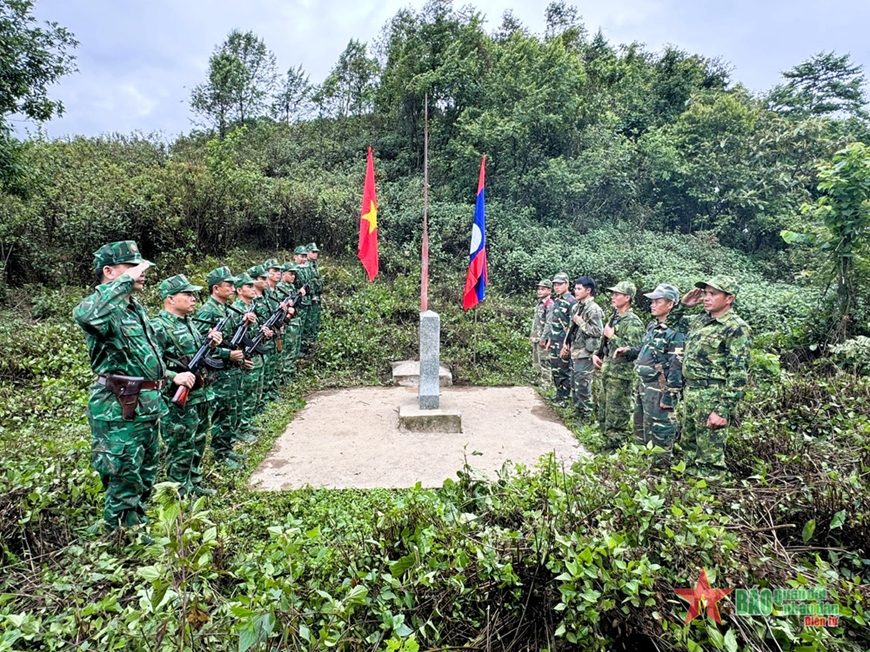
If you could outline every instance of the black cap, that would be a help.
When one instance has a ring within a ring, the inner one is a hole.
[[[596,283],[591,277],[587,276],[582,276],[575,279],[574,282],[575,286],[580,285],[590,289],[590,290],[594,291],[596,287]]]

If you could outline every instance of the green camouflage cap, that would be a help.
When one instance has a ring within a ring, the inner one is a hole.
[[[293,255],[303,255],[307,253],[307,249],[305,245],[300,245],[295,248],[293,253],[295,254]]]
[[[95,271],[99,271],[105,266],[111,266],[124,263],[127,263],[136,265],[147,261],[143,258],[139,249],[135,241],[118,241],[105,244],[94,253],[94,257],[93,266]]]
[[[645,293],[644,296],[650,299],[655,299],[662,298],[675,302],[679,301],[679,291],[677,287],[671,284],[663,283],[657,286],[653,292]]]
[[[569,278],[567,273],[561,272],[555,275],[552,280],[552,284],[561,283],[569,283]]]
[[[206,281],[207,285],[211,287],[225,281],[233,282],[234,284],[237,279],[231,272],[229,267],[223,266],[212,270],[207,274]]]
[[[284,272],[291,272],[295,274],[299,274],[299,267],[295,264],[289,264],[289,263],[284,266],[283,271]]]
[[[695,287],[703,289],[707,287],[711,287],[736,297],[739,291],[740,287],[736,279],[729,276],[719,276],[717,275],[706,281],[696,283]]]
[[[197,292],[202,290],[202,286],[193,285],[184,274],[179,274],[163,280],[158,287],[160,299],[164,299],[169,296],[184,292]]]
[[[287,272],[290,271],[292,270],[290,269],[295,267],[295,263],[289,262],[285,262],[281,267],[282,274],[283,272]]]
[[[281,262],[280,264],[276,258],[270,258],[263,263],[262,267],[266,270],[270,269],[275,268],[280,270],[282,267]]]
[[[637,290],[635,285],[629,281],[619,281],[615,286],[608,288],[608,291],[622,294],[630,296],[632,298],[634,298]]]
[[[254,279],[261,277],[267,278],[268,274],[262,265],[251,266],[247,271],[247,274]]]
[[[537,287],[545,287],[551,289],[552,289],[552,281],[551,281],[547,279],[542,279],[537,285]]]
[[[252,284],[255,282],[248,273],[241,273],[236,279],[234,283],[236,290],[244,285]]]
[[[315,242],[314,241],[306,246],[307,252],[318,252],[319,254],[319,250]]]

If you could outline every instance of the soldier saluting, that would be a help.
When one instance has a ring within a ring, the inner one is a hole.
[[[74,309],[73,318],[85,333],[91,368],[98,378],[91,388],[87,414],[92,433],[91,456],[93,468],[99,473],[106,494],[103,519],[109,531],[146,522],[145,504],[150,495],[156,475],[158,460],[158,423],[166,411],[161,392],[165,383],[165,369],[160,349],[144,308],[132,295],[143,288],[147,271],[153,264],[143,258],[135,241],[119,241],[106,244],[94,253],[93,270],[99,284],[94,293],[87,297]]]

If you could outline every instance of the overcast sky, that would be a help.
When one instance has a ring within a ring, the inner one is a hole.
[[[301,64],[315,83],[323,80],[351,38],[371,42],[400,7],[421,8],[422,0],[93,0],[37,0],[35,14],[39,19],[55,21],[71,30],[81,44],[76,52],[78,72],[63,79],[49,92],[64,103],[67,113],[43,126],[50,138],[79,134],[91,136],[109,132],[161,132],[168,138],[190,130],[192,123],[188,103],[191,88],[205,79],[209,55],[232,29],[253,30],[275,52],[280,71]],[[611,43],[641,42],[654,52],[669,43],[692,53],[721,58],[733,65],[732,79],[758,92],[778,83],[781,73],[822,50],[851,54],[853,61],[870,68],[870,41],[865,34],[870,21],[870,0],[586,0],[575,2],[590,34],[600,28]],[[508,7],[533,33],[543,33],[545,0],[478,0],[472,3],[487,19],[486,30],[495,31]],[[20,136],[35,126],[21,121],[15,125]]]

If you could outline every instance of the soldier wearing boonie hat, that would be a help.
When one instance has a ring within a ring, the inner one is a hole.
[[[91,368],[98,378],[91,388],[87,414],[92,433],[92,465],[99,474],[106,494],[103,516],[103,524],[109,531],[146,522],[145,507],[156,476],[158,460],[158,423],[166,411],[161,396],[165,372],[160,350],[144,309],[132,294],[143,287],[146,271],[152,264],[143,258],[135,241],[119,241],[106,244],[94,253],[93,269],[99,284],[94,292],[83,300],[74,310],[73,317],[84,333],[88,346]]]
[[[636,286],[630,281],[621,281],[607,290],[611,292],[611,305],[614,311],[603,331],[602,343],[593,359],[594,366],[600,369],[598,400],[598,419],[607,450],[614,450],[627,441],[630,433],[629,421],[634,405],[634,392],[635,376],[632,364],[623,358],[614,358],[615,351],[622,347],[633,347],[640,344],[644,330],[643,323],[632,310],[632,302],[636,294]]]
[[[542,339],[547,322],[554,302],[551,296],[552,286],[552,280],[544,279],[538,283],[536,291],[538,300],[535,306],[529,338],[531,345],[531,352],[532,370],[538,379],[538,383],[541,389],[546,389],[552,382],[548,353],[544,351],[546,341]]]
[[[637,444],[643,446],[649,444],[664,449],[665,453],[657,457],[655,463],[660,466],[669,466],[678,430],[676,407],[682,388],[681,357],[685,336],[669,320],[670,313],[679,298],[679,290],[672,284],[662,283],[644,296],[651,300],[651,311],[653,319],[647,326],[639,346],[618,348],[615,354],[635,363],[634,367],[638,378],[634,410],[634,436]]]
[[[577,301],[571,312],[571,324],[562,355],[570,356],[572,368],[572,395],[574,406],[574,416],[578,424],[588,424],[592,418],[593,408],[592,389],[594,370],[592,355],[599,349],[603,330],[603,312],[594,300],[596,284],[592,278],[584,275],[575,279],[574,296]]]
[[[554,404],[559,407],[567,407],[568,401],[571,395],[571,364],[569,360],[560,356],[570,322],[570,316],[572,308],[576,302],[574,296],[570,293],[569,278],[567,273],[562,272],[555,274],[552,280],[553,290],[555,295],[551,313],[543,334],[546,339],[549,352],[549,359],[555,391]]]
[[[303,339],[307,339],[311,345],[318,340],[321,322],[321,295],[323,291],[323,280],[319,269],[318,262],[319,250],[315,242],[311,242],[306,247],[306,254],[309,266],[308,283],[311,290],[311,306],[308,313],[304,327]]]
[[[195,375],[189,371],[187,366],[202,346],[204,339],[189,316],[193,313],[197,294],[203,287],[192,284],[184,275],[178,274],[162,281],[159,286],[159,294],[164,302],[164,309],[151,321],[167,367],[167,377],[171,382],[164,395],[170,413],[160,422],[161,436],[166,449],[165,460],[167,480],[178,483],[181,494],[214,495],[215,491],[204,486],[201,466],[210,425],[209,410],[214,394],[205,374]],[[179,386],[188,387],[189,394],[183,407],[171,401]],[[222,334],[214,330],[210,335],[214,347],[222,342]]]
[[[212,438],[211,439],[215,462],[237,468],[239,464],[229,458],[232,451],[232,435],[235,430],[236,409],[241,380],[242,351],[230,349],[230,341],[235,330],[235,315],[232,315],[224,330],[225,336],[219,345],[214,348],[211,355],[223,361],[224,367],[211,374],[211,388],[214,398],[209,402]],[[207,272],[206,283],[210,296],[199,311],[194,320],[197,330],[204,337],[222,320],[230,313],[228,306],[235,294],[235,285],[238,279],[227,266],[222,266]]]
[[[704,311],[690,320],[682,361],[684,379],[681,450],[685,456],[687,469],[712,479],[720,479],[726,474],[725,451],[728,425],[732,422],[737,405],[744,396],[747,380],[750,349],[750,327],[733,311],[733,304],[740,288],[738,282],[731,276],[717,275],[708,280],[696,283],[696,287],[682,298],[684,305],[693,306],[703,301]]]

